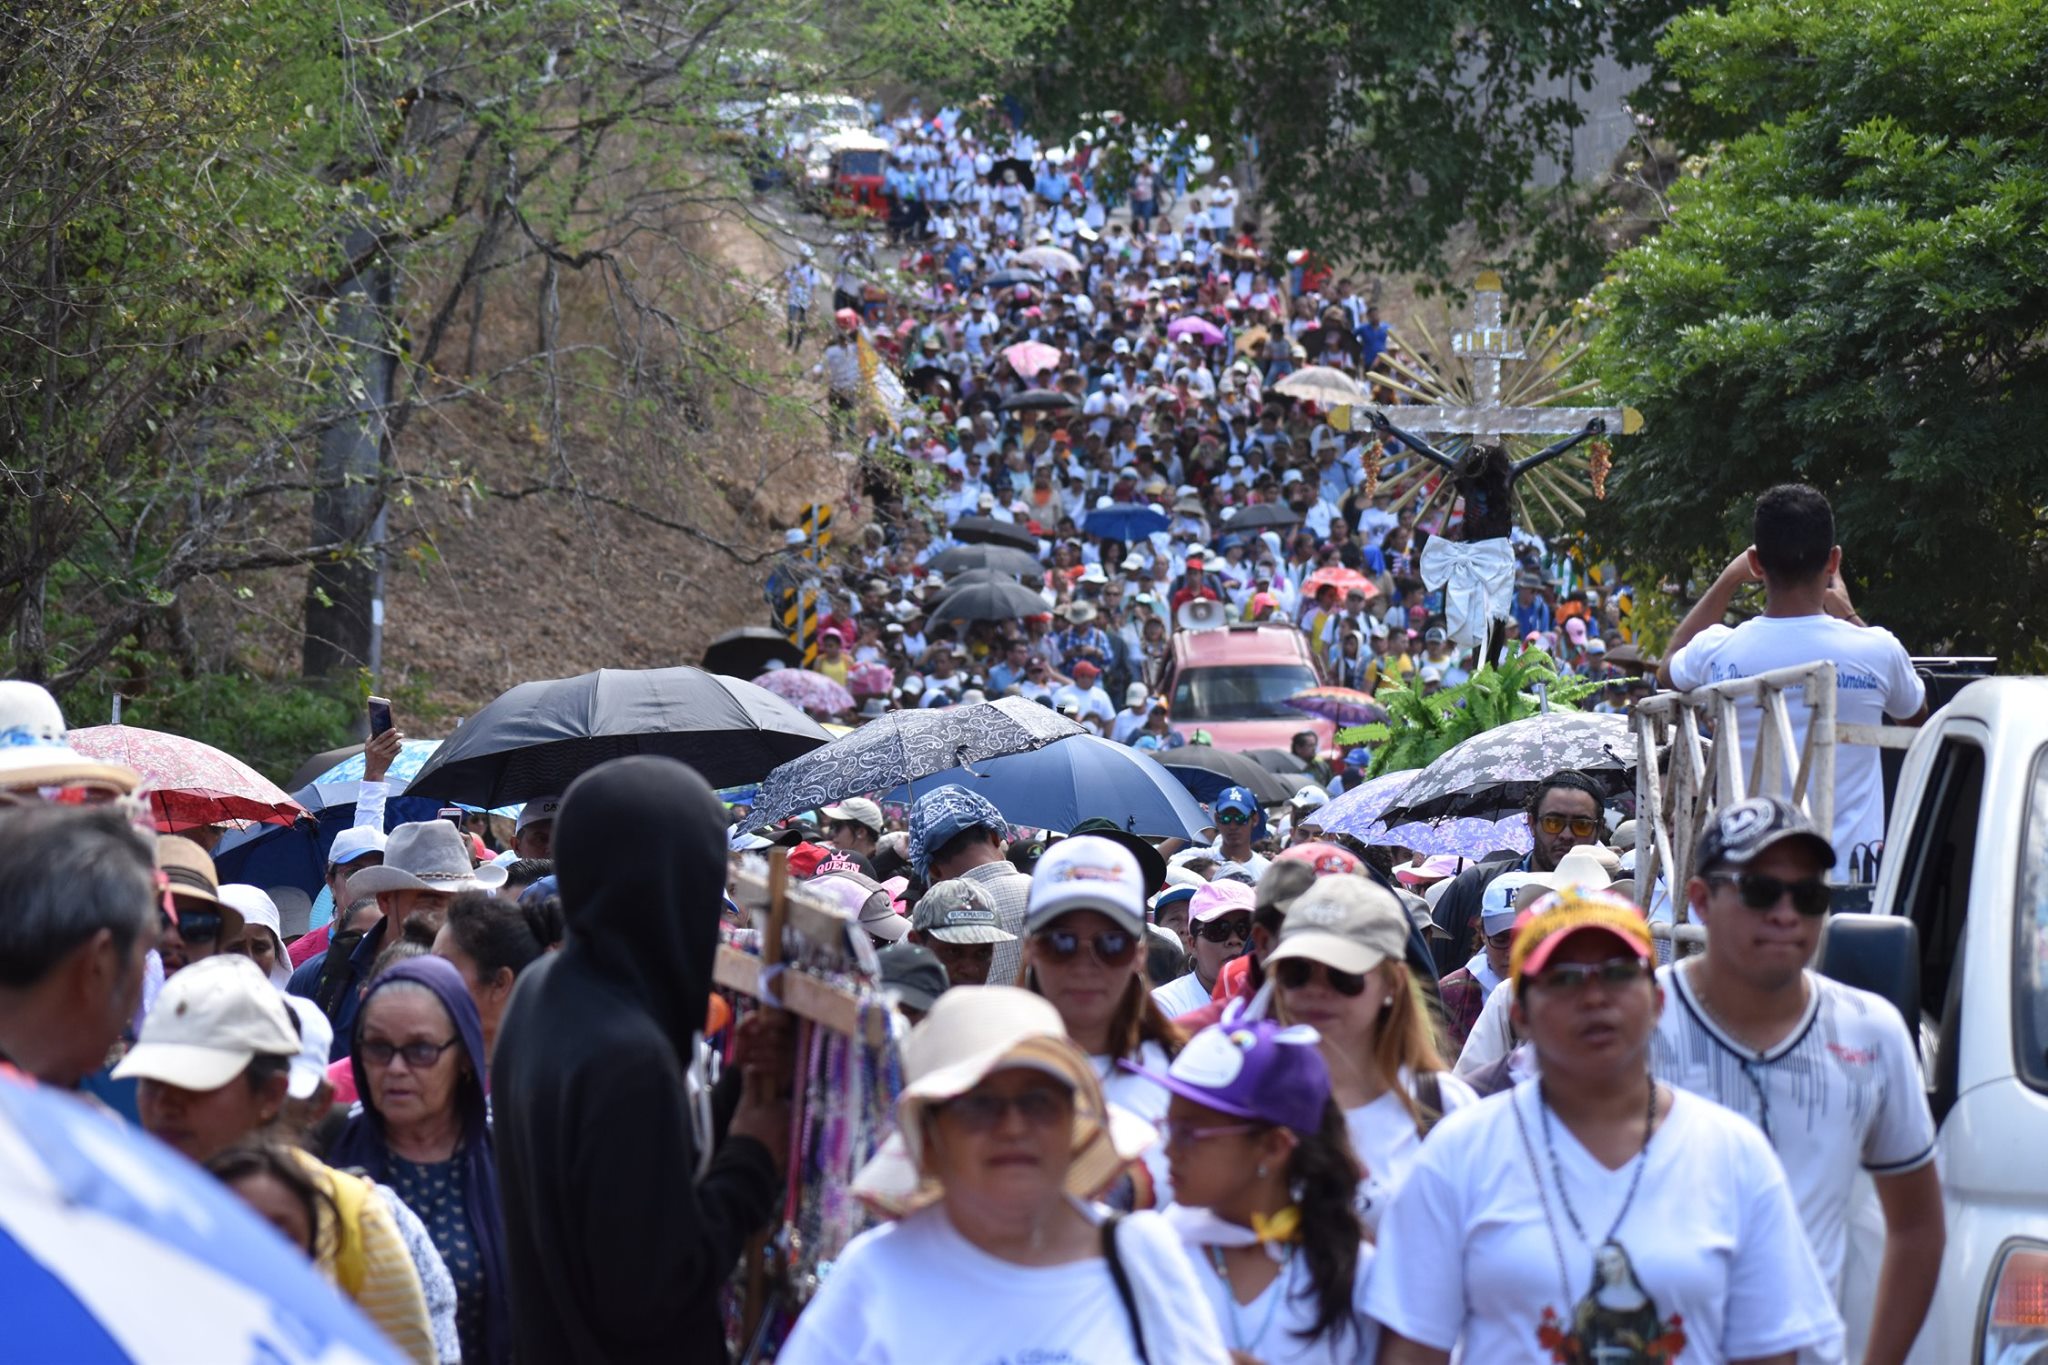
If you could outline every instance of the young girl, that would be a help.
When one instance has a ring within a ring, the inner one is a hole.
[[[1371,1365],[1376,1355],[1378,1328],[1361,1310],[1372,1253],[1352,1201],[1359,1172],[1313,1029],[1261,1021],[1213,1025],[1194,1038],[1158,1082],[1174,1094],[1167,1122],[1169,1161],[1177,1203],[1169,1211],[1234,1356],[1272,1365]]]
[[[1411,984],[1403,957],[1410,930],[1409,918],[1392,894],[1362,876],[1321,877],[1290,908],[1264,970],[1276,984],[1276,1013],[1284,1022],[1309,1024],[1318,1031],[1336,1102],[1342,1108],[1353,1146],[1366,1171],[1357,1191],[1357,1209],[1368,1230],[1374,1231],[1434,1125],[1448,1112],[1476,1102],[1478,1096],[1446,1069],[1436,1052],[1429,1020]]]

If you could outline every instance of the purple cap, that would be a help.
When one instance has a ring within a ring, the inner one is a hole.
[[[1313,1028],[1262,1020],[1212,1025],[1194,1036],[1164,1073],[1127,1066],[1186,1099],[1237,1117],[1277,1125],[1310,1134],[1320,1131],[1332,1091],[1327,1069],[1318,1047],[1319,1036]]]

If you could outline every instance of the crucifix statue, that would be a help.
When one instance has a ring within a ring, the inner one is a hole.
[[[1458,537],[1433,536],[1425,546],[1419,570],[1426,588],[1445,591],[1446,634],[1463,647],[1487,645],[1486,658],[1498,662],[1509,618],[1516,564],[1511,542],[1517,480],[1586,441],[1612,430],[1633,433],[1642,421],[1633,409],[1510,405],[1503,397],[1503,362],[1529,360],[1522,334],[1504,321],[1501,280],[1491,271],[1478,278],[1471,329],[1453,334],[1451,350],[1467,359],[1472,379],[1471,402],[1397,406],[1398,427],[1384,411],[1372,410],[1368,418],[1381,440],[1397,440],[1419,457],[1443,469],[1464,505]],[[1507,436],[1559,435],[1563,438],[1517,461],[1511,457],[1502,439]],[[1463,451],[1448,454],[1417,433],[1465,438]]]

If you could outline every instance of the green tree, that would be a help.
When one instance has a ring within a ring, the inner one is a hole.
[[[1830,495],[1857,604],[1920,651],[1985,649],[2024,659],[2048,633],[2048,457],[2048,234],[2048,9],[2034,0],[1738,0],[1724,12],[1696,11],[1675,22],[1660,48],[1684,94],[1664,116],[1681,137],[1724,137],[1675,188],[1663,233],[1618,257],[1593,302],[1605,319],[1591,361],[1607,393],[1645,411],[1647,430],[1619,446],[1609,499],[1594,512],[1596,538],[1625,557],[1682,577],[1690,559],[1718,562],[1743,543],[1754,495],[1777,481],[1806,480]]]

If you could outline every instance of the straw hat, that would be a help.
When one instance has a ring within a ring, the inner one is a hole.
[[[1072,1088],[1074,1104],[1072,1155],[1063,1187],[1076,1198],[1090,1199],[1111,1184],[1158,1136],[1150,1123],[1106,1104],[1089,1058],[1068,1038],[1057,1010],[1045,999],[1021,988],[1002,986],[966,986],[948,990],[903,1041],[902,1056],[906,1085],[897,1102],[897,1129],[856,1177],[853,1192],[878,1211],[898,1218],[937,1202],[944,1193],[939,1181],[921,1170],[925,1117],[930,1107],[966,1094],[994,1071],[1020,1067],[1044,1072]]]

